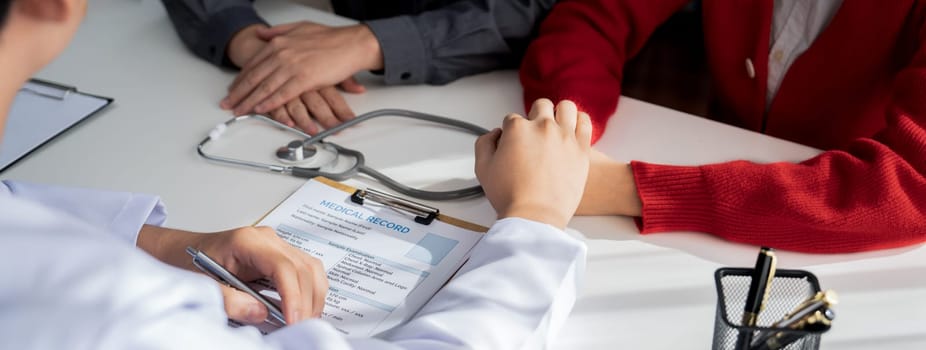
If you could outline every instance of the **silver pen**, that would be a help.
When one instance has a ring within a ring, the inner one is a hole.
[[[255,298],[267,308],[270,316],[283,325],[287,325],[281,311],[276,305],[254,290],[203,252],[188,246],[185,251],[193,257],[193,263],[197,268],[218,281],[248,294]]]

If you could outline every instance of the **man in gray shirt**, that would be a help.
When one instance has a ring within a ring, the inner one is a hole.
[[[500,68],[516,67],[540,20],[553,6],[554,0],[336,0],[331,2],[337,14],[362,21],[358,26],[331,27],[309,22],[290,23],[271,27],[257,15],[250,0],[162,0],[183,42],[197,55],[217,65],[242,69],[220,106],[240,114],[252,112],[269,114],[279,121],[314,134],[319,131],[317,124],[327,129],[354,116],[334,86],[338,85],[345,91],[358,93],[365,89],[351,78],[356,72],[367,70],[381,73],[386,84],[443,84],[465,76]]]

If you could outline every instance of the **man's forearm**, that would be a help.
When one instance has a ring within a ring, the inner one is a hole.
[[[257,24],[267,24],[257,14],[252,5],[252,0],[162,0],[162,1],[175,28],[185,45],[197,55],[217,65],[232,66],[232,62],[227,55],[226,51],[233,36],[246,27]]]
[[[470,0],[454,2],[443,7],[414,15],[366,21],[381,44],[384,59],[386,84],[414,84],[418,83],[443,84],[465,76],[508,66],[515,66],[534,29],[553,4],[554,0],[510,1],[495,0]]]

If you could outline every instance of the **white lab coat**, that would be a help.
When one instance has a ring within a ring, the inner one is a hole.
[[[554,227],[522,219],[505,219],[497,222],[473,251],[471,259],[451,282],[435,295],[411,321],[375,338],[345,338],[323,320],[306,320],[262,337],[253,327],[228,328],[220,291],[215,282],[203,275],[174,268],[160,262],[133,246],[139,229],[144,223],[158,225],[164,222],[165,212],[156,196],[49,187],[8,182],[0,190],[0,348],[9,349],[367,349],[504,349],[533,348],[545,343],[563,321],[574,303],[577,285],[585,260],[585,245]]]

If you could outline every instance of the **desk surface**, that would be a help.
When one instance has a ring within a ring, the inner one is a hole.
[[[90,2],[89,14],[69,50],[38,76],[79,86],[82,90],[114,97],[116,102],[110,109],[61,137],[6,172],[1,178],[160,194],[168,205],[170,226],[207,232],[251,223],[301,185],[301,179],[207,163],[196,155],[194,147],[214,125],[231,117],[216,106],[235,73],[216,68],[192,56],[180,43],[158,1],[99,0]],[[754,260],[757,248],[725,242],[703,234],[675,233],[640,236],[629,219],[613,217],[576,217],[569,226],[587,236],[590,250],[584,290],[554,349],[652,349],[707,348],[711,342],[715,305],[713,271],[720,266],[749,266]],[[834,349],[923,349],[926,343],[926,249],[921,246],[870,253],[820,256],[781,252],[781,266],[807,268],[818,276],[824,288],[836,289],[841,295],[837,325],[823,337],[823,347]],[[804,160],[818,151],[624,97],[617,113],[597,148],[618,159],[683,164],[697,164],[747,158],[759,162]],[[389,120],[338,135],[338,142],[365,151],[371,164],[407,182],[419,184],[452,179],[455,184],[472,182],[472,138],[433,128],[421,128],[413,122]],[[522,110],[516,73],[508,71],[470,77],[445,86],[384,87],[375,77],[360,75],[370,91],[346,97],[357,113],[383,108],[405,108],[468,120],[489,128],[498,126],[506,112]],[[346,20],[278,0],[258,1],[259,11],[273,23],[310,19],[329,24],[346,24]],[[487,225],[495,215],[483,199],[438,204],[447,213]]]

